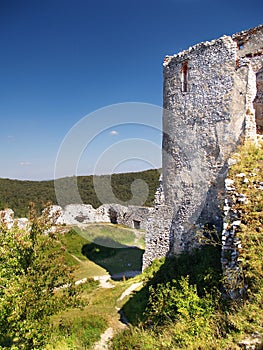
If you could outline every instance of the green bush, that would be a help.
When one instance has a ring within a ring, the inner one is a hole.
[[[149,292],[150,294],[147,307],[145,313],[147,316],[147,323],[150,323],[156,325],[164,324],[171,321],[178,321],[191,323],[193,327],[190,334],[198,334],[200,330],[204,328],[212,313],[216,304],[216,301],[212,299],[211,295],[207,294],[203,297],[198,296],[196,285],[189,285],[189,276],[186,277],[183,277],[179,280],[173,280],[164,284],[159,284],[155,289],[150,285]]]

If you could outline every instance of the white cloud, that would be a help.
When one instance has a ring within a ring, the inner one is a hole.
[[[20,164],[20,166],[27,166],[31,165],[31,162],[27,161],[22,161],[18,164]]]
[[[118,131],[114,130],[112,130],[111,132],[110,130],[110,135],[114,136],[119,135]]]

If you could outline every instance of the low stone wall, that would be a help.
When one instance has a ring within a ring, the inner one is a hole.
[[[146,229],[148,217],[153,210],[153,208],[148,207],[130,206],[126,207],[118,204],[105,204],[96,209],[94,209],[91,205],[85,204],[73,204],[65,206],[64,208],[56,205],[49,207],[49,215],[54,224],[78,225],[81,224],[97,223],[101,222],[117,224],[122,224],[132,228],[139,229]]]
[[[122,224],[131,228],[140,229],[146,229],[149,216],[155,209],[150,207],[130,206],[124,206],[117,204],[105,204],[96,209],[93,208],[92,205],[84,204],[71,204],[63,208],[57,205],[53,205],[46,209],[48,215],[52,224],[55,225],[77,225],[93,223],[105,223]],[[16,225],[19,228],[26,228],[29,224],[29,220],[26,218],[22,218],[14,219],[14,211],[11,209],[6,209],[1,211],[0,212],[0,224],[4,225],[9,229]]]
[[[224,290],[225,297],[232,299],[242,298],[246,291],[246,286],[244,283],[242,267],[242,260],[240,256],[242,249],[242,243],[240,238],[238,235],[238,228],[241,224],[241,219],[244,214],[241,209],[236,209],[237,204],[247,204],[248,202],[246,195],[237,192],[235,185],[235,180],[241,178],[244,185],[253,186],[262,192],[263,188],[263,184],[253,180],[254,173],[247,174],[243,173],[238,173],[234,179],[227,178],[225,181],[225,185],[226,193],[224,209],[224,227],[222,233],[222,246],[221,261],[224,278]]]
[[[151,232],[151,234],[146,235],[145,250],[143,257],[143,270],[151,264],[154,259],[158,259],[165,256],[169,255],[173,246],[173,240],[172,209],[168,206],[163,205],[159,207],[156,207],[149,217],[147,228],[147,232]]]
[[[242,266],[239,260],[239,252],[242,247],[241,242],[237,235],[236,230],[241,223],[240,216],[241,218],[241,213],[234,209],[235,203],[238,201],[245,201],[247,200],[245,196],[236,192],[233,180],[227,178],[225,181],[226,193],[224,209],[224,225],[222,233],[222,244],[221,259],[222,269],[224,276],[224,280],[225,296],[234,299],[238,298],[244,294],[244,287],[242,275]]]
[[[26,218],[22,218],[14,219],[14,212],[13,210],[8,208],[9,209],[1,210],[0,213],[0,223],[1,225],[5,225],[8,228],[6,229],[10,229],[15,226],[22,229],[27,228],[29,224],[29,220]]]

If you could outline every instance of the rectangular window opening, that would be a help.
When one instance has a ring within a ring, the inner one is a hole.
[[[184,62],[182,65],[181,70],[182,77],[181,78],[182,85],[181,88],[182,92],[187,92],[188,90],[188,62]]]
[[[136,229],[140,229],[141,224],[140,221],[136,220],[133,220],[134,228]]]

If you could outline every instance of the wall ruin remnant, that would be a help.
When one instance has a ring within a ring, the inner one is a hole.
[[[19,229],[25,229],[29,227],[29,220],[26,218],[19,218],[15,219],[14,216],[14,212],[12,209],[8,208],[7,209],[1,210],[0,211],[0,226],[3,225],[9,230],[10,229],[14,227],[18,228]]]
[[[51,220],[54,224],[61,225],[61,224],[70,225],[75,225],[79,226],[94,223],[103,223],[122,224],[134,229],[146,229],[147,221],[148,217],[153,209],[152,207],[129,206],[125,206],[118,204],[104,204],[96,209],[91,206],[93,205],[85,204],[71,204],[62,208],[61,206],[55,205],[48,208],[48,212]]]
[[[231,153],[243,139],[257,141],[257,134],[262,133],[263,127],[262,117],[263,106],[262,102],[263,98],[262,86],[263,72],[263,25],[255,28],[208,42],[203,42],[172,56],[166,56],[164,60],[163,133],[163,176],[154,211],[150,215],[146,237],[146,251],[144,255],[143,268],[147,267],[156,258],[189,250],[198,245],[197,232],[206,224],[213,225],[221,234],[223,225],[223,209],[225,190],[224,184],[228,171],[228,160]]]

